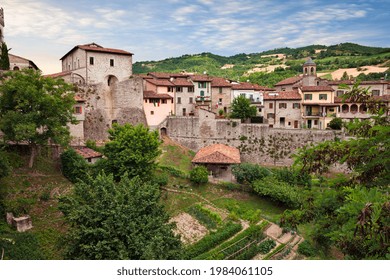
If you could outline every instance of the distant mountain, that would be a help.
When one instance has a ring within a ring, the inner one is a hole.
[[[330,46],[320,45],[312,45],[296,48],[279,48],[258,53],[247,54],[243,53],[227,57],[205,52],[200,54],[188,55],[156,61],[142,61],[134,63],[132,71],[136,74],[152,72],[167,72],[178,73],[182,71],[200,73],[206,72],[211,75],[229,78],[235,80],[249,79],[258,72],[279,72],[288,71],[283,73],[283,76],[293,76],[301,72],[303,63],[308,56],[312,57],[317,64],[317,71],[331,72],[340,68],[355,68],[370,65],[390,66],[390,48],[385,48],[364,46],[352,43],[344,43]],[[259,79],[255,79],[260,84]],[[271,84],[262,84],[269,86]]]

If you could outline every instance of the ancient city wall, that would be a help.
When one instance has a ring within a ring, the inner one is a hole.
[[[199,117],[168,117],[166,124],[167,134],[170,138],[191,149],[197,151],[201,148],[216,143],[220,143],[239,148],[241,155],[242,162],[248,162],[257,163],[265,165],[290,165],[293,163],[292,154],[299,148],[311,143],[316,143],[327,140],[331,140],[337,137],[342,138],[342,135],[337,134],[333,131],[327,131],[300,129],[274,129],[262,124],[241,124],[240,120],[213,119],[213,114],[206,114],[202,113]]]

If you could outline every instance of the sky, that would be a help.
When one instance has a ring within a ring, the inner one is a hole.
[[[208,52],[220,55],[229,56],[241,53],[254,53],[282,47],[299,47],[314,44],[330,45],[347,42],[351,42],[369,46],[390,47],[390,0],[337,1],[331,0],[299,0],[292,1],[270,0],[159,0],[68,0],[64,1],[52,0],[0,0],[0,7],[3,7],[5,16],[5,41],[13,54],[30,59],[46,74],[61,72],[60,58],[75,46],[94,42],[104,47],[121,49],[134,53],[133,61],[157,60],[189,54]]]

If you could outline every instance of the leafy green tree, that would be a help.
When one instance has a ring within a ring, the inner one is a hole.
[[[149,129],[140,124],[135,126],[128,124],[123,125],[123,126],[115,124],[113,128],[109,130],[109,141],[104,148],[104,154],[107,159],[105,164],[107,172],[113,173],[117,180],[126,173],[131,177],[139,176],[142,178],[150,177],[156,167],[156,160],[161,152],[159,148],[160,144],[159,136],[157,131],[149,131]]]
[[[75,183],[79,180],[81,180],[85,179],[88,173],[88,164],[82,156],[77,153],[74,149],[68,149],[68,150],[62,153],[60,157],[61,161],[62,172],[64,176],[68,178],[71,182]]]
[[[336,130],[340,130],[342,128],[343,122],[341,118],[336,118],[338,117],[334,118],[330,121],[329,126],[332,129]]]
[[[350,77],[348,75],[346,71],[344,71],[343,76],[342,74],[341,80],[349,80]]]
[[[271,174],[271,172],[267,169],[256,164],[247,163],[243,163],[238,165],[234,165],[232,168],[232,172],[235,177],[237,181],[237,182],[242,184],[247,183],[251,184],[252,183],[256,180],[260,180],[267,176]]]
[[[3,152],[0,147],[0,179],[4,177],[8,176],[11,170],[10,164],[8,159],[4,152]]]
[[[206,167],[201,165],[193,168],[190,172],[190,178],[189,176],[190,181],[196,184],[204,184],[208,182],[208,171]]]
[[[246,98],[243,96],[238,96],[233,100],[231,108],[232,111],[231,116],[233,118],[238,118],[244,121],[249,118],[256,116],[257,111],[256,107],[252,106],[251,105],[250,100]]]
[[[9,50],[5,42],[3,42],[1,46],[0,64],[0,70],[8,70],[10,69],[10,65],[8,52]]]
[[[119,183],[115,182],[113,176],[102,173],[94,179],[90,178],[84,182],[79,182],[75,185],[74,193],[60,199],[60,209],[64,214],[70,226],[65,243],[65,257],[69,259],[89,259],[94,260],[113,259],[129,259],[133,260],[148,259],[179,259],[181,246],[179,238],[172,233],[174,225],[169,223],[169,218],[159,201],[160,197],[159,186],[144,182],[138,177],[130,179],[125,174]]]
[[[29,166],[32,167],[39,147],[48,143],[48,141],[55,144],[67,145],[70,139],[70,133],[67,124],[76,122],[72,114],[73,113],[74,95],[73,87],[62,80],[43,77],[40,72],[29,69],[21,71],[10,71],[5,74],[6,78],[0,86],[0,130],[3,131],[5,140],[27,143],[31,149],[31,153]]]

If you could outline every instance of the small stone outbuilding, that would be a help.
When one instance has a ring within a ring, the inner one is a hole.
[[[234,181],[234,176],[232,175],[231,168],[232,165],[241,163],[240,154],[239,150],[237,148],[228,146],[223,144],[216,144],[209,146],[205,147],[199,150],[192,161],[193,164],[198,165],[202,165],[206,167],[214,178],[220,180],[229,182]]]
[[[100,159],[102,158],[102,154],[89,148],[85,147],[79,147],[74,150],[80,155],[89,163],[94,163]]]

